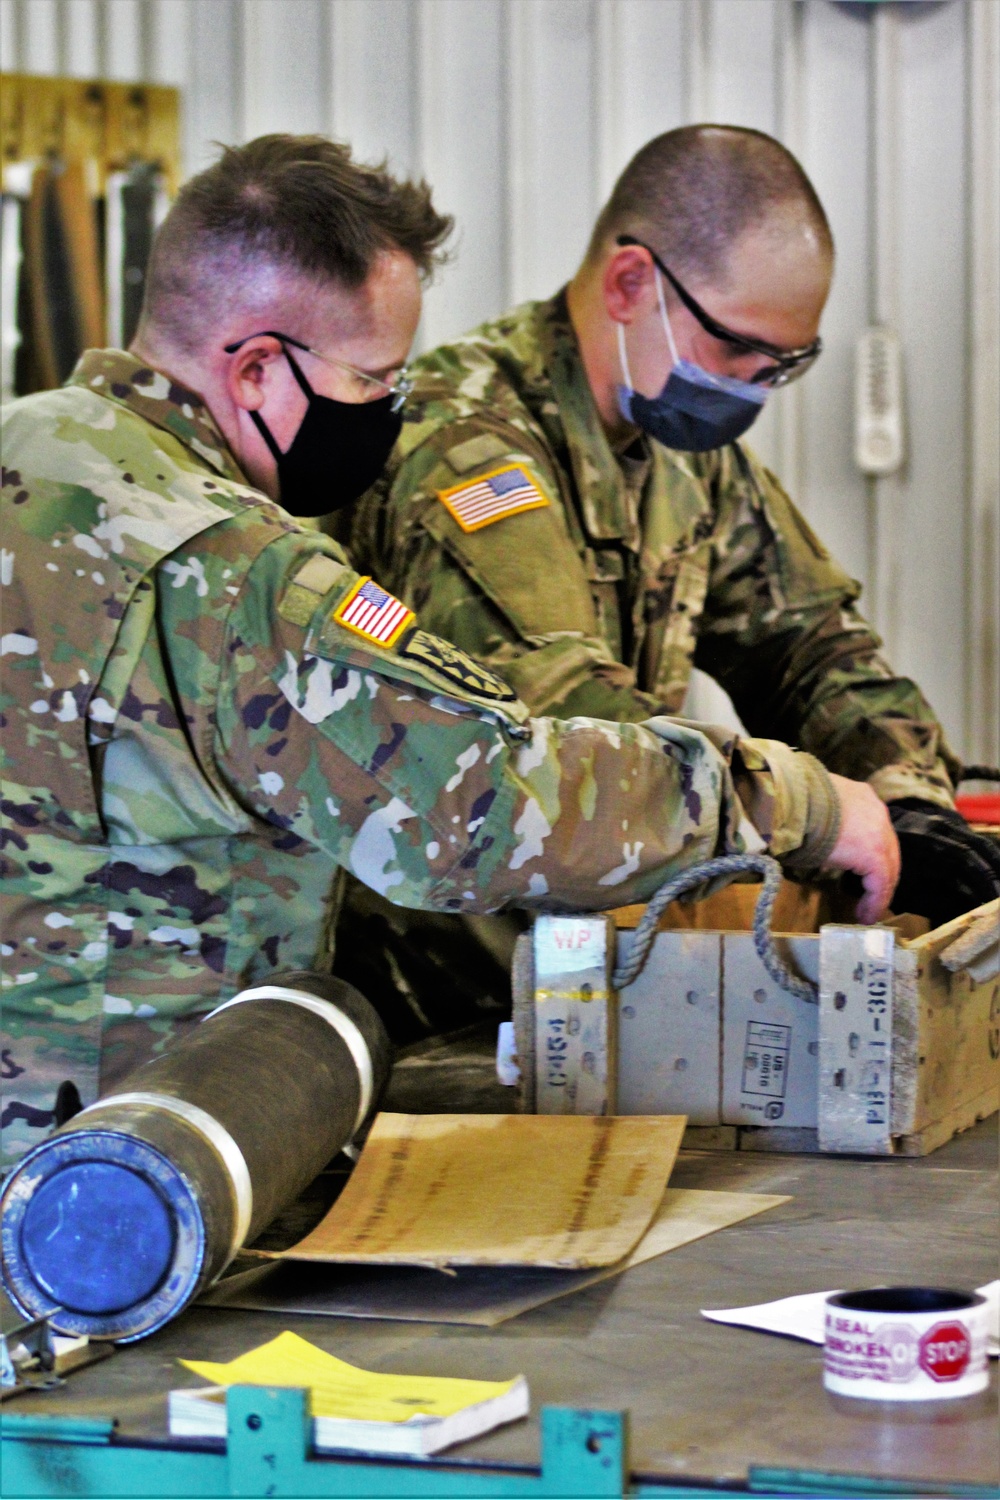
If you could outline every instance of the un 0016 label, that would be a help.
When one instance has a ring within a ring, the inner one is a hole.
[[[747,1022],[742,1082],[742,1093],[784,1099],[787,1085],[791,1030],[790,1026],[753,1022]]]

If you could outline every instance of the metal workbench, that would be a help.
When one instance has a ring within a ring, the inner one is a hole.
[[[616,1493],[621,1480],[557,1479],[553,1466],[559,1441],[571,1442],[573,1415],[547,1415],[545,1481],[538,1487],[541,1407],[628,1411],[631,1433],[628,1465],[637,1493],[659,1493],[695,1479],[742,1490],[748,1481],[767,1493],[844,1493],[842,1480],[829,1490],[808,1474],[841,1474],[885,1481],[916,1481],[957,1494],[964,1485],[995,1487],[1000,1481],[996,1363],[989,1392],[968,1402],[944,1403],[930,1416],[903,1411],[891,1417],[823,1393],[819,1347],[705,1321],[698,1309],[746,1304],[817,1289],[903,1282],[974,1287],[998,1275],[997,1125],[995,1116],[925,1159],[854,1159],[737,1152],[681,1152],[671,1185],[791,1194],[794,1201],[493,1329],[285,1316],[194,1307],[158,1334],[74,1375],[56,1392],[22,1396],[3,1407],[4,1420],[40,1415],[117,1420],[116,1440],[166,1441],[166,1391],[190,1381],[176,1357],[227,1360],[289,1327],[348,1361],[374,1369],[497,1379],[523,1372],[530,1384],[533,1417],[463,1446],[443,1458],[504,1467],[486,1490],[479,1469],[398,1474],[391,1488],[364,1488],[364,1465],[354,1465],[340,1489],[332,1467],[319,1494]],[[506,1110],[512,1095],[495,1083],[487,1038],[473,1035],[412,1050],[397,1067],[388,1106],[406,1110]],[[275,1489],[246,1487],[247,1479],[201,1493],[304,1493],[279,1480]],[[42,1493],[95,1493],[69,1480]],[[616,1448],[612,1421],[604,1446]]]

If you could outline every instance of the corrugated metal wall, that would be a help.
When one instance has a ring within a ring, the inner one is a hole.
[[[193,171],[211,159],[211,141],[239,141],[268,130],[324,131],[349,139],[360,154],[428,175],[440,204],[458,216],[460,253],[429,295],[421,339],[434,344],[521,298],[549,293],[573,271],[600,203],[631,153],[651,135],[687,120],[712,119],[757,126],[777,135],[801,156],[830,213],[839,250],[836,284],[823,327],[828,351],[809,379],[775,398],[753,436],[833,550],[866,585],[866,610],[886,636],[891,660],[921,681],[967,759],[997,758],[998,731],[998,469],[1000,32],[999,0],[929,0],[881,5],[819,0],[0,0],[4,68],[171,83],[183,88],[186,166]],[[908,459],[901,473],[879,481],[861,476],[853,461],[854,341],[875,318],[890,321],[904,344]],[[713,695],[702,687],[697,707],[711,712]]]

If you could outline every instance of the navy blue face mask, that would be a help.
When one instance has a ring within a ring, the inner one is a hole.
[[[656,286],[661,316],[674,363],[662,392],[654,398],[646,397],[632,387],[622,323],[617,324],[620,361],[625,384],[618,386],[618,402],[622,415],[665,446],[682,451],[699,452],[722,447],[734,441],[750,428],[767,400],[768,388],[729,376],[713,374],[691,361],[679,359],[666,309],[659,272],[656,272]]]

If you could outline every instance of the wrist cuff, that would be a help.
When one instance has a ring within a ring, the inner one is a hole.
[[[882,767],[868,778],[868,783],[880,798],[887,803],[907,798],[917,798],[950,810],[954,809],[954,790],[943,769],[943,765],[939,762],[940,775],[924,773],[908,764],[895,764]]]
[[[783,863],[786,871],[799,875],[819,875],[823,870],[838,840],[841,828],[840,801],[828,772],[821,762],[808,753],[796,754],[797,768],[805,781],[808,801],[806,831],[801,845],[784,858]]]
[[[836,842],[840,831],[840,804],[830,776],[820,762],[808,753],[795,751],[779,741],[740,739],[733,753],[733,774],[739,796],[750,819],[764,839],[770,853],[781,860],[789,871],[799,875],[820,872]]]

